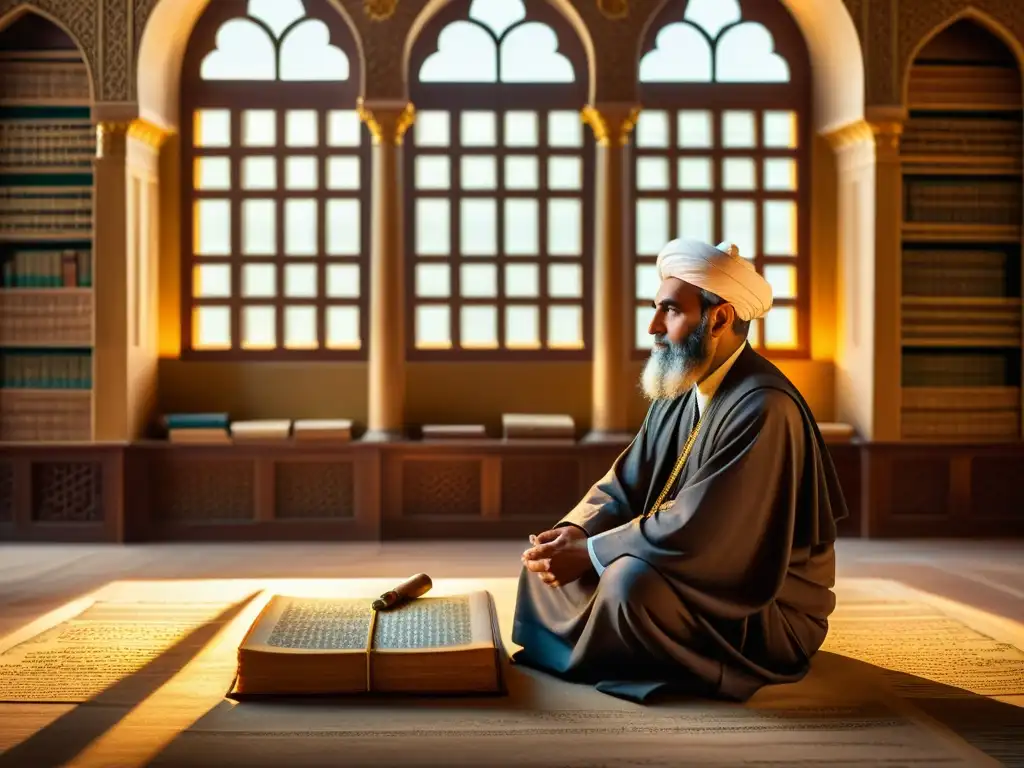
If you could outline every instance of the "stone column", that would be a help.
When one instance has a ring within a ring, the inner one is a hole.
[[[128,368],[128,426],[131,440],[143,437],[150,422],[157,413],[157,374],[159,355],[159,293],[158,289],[160,226],[160,166],[162,149],[172,133],[145,120],[138,119],[132,122],[127,134],[126,163],[127,184],[126,195],[127,280]]]
[[[626,223],[630,211],[626,167],[630,154],[627,148],[629,137],[640,112],[634,105],[605,103],[584,107],[581,117],[592,129],[597,142],[595,184],[595,218],[592,365],[592,412],[591,429],[584,442],[628,442],[631,438],[628,421],[628,397],[627,376],[633,334],[630,307],[634,306],[630,296],[632,251],[625,242]]]
[[[360,101],[359,114],[371,133],[373,142],[371,256],[370,265],[369,327],[362,336],[368,345],[368,427],[364,440],[379,441],[402,439],[405,433],[404,414],[406,339],[406,314],[405,267],[402,213],[404,199],[402,194],[400,150],[405,134],[414,121],[415,111],[409,102],[381,101]]]
[[[905,116],[902,109],[886,110],[874,109],[868,114],[875,145],[875,183],[873,192],[875,196],[875,326],[874,331],[876,375],[874,385],[874,441],[898,440],[901,436],[902,366],[902,280],[901,276],[903,225],[904,220],[903,185],[900,145]]]
[[[852,424],[863,439],[877,441],[898,440],[900,435],[901,367],[901,279],[903,204],[899,142],[903,122],[895,115],[871,115],[871,121],[857,121],[828,135],[837,157],[839,207],[836,371],[837,419]]]
[[[128,365],[127,254],[126,135],[131,122],[122,120],[108,121],[101,119],[97,124],[97,154],[94,171],[93,289],[94,296],[93,437],[95,441],[124,441],[130,439],[128,412]]]

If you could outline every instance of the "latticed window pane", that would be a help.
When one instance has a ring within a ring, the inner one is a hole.
[[[183,340],[188,352],[230,354],[256,358],[328,355],[360,358],[364,353],[366,299],[363,288],[369,244],[369,142],[355,106],[360,84],[357,49],[348,26],[328,0],[219,0],[204,11],[186,51],[181,110],[192,117],[184,136],[183,181],[195,198],[187,216],[193,255],[182,271],[191,291],[183,316]]]
[[[359,348],[361,341],[361,332],[360,328],[361,316],[358,307],[333,305],[327,308],[326,326],[327,348],[338,350],[350,350]]]
[[[560,14],[545,3],[525,3],[518,0],[457,0],[436,16],[421,33],[410,57],[410,98],[417,106],[417,119],[406,146],[407,212],[411,219],[407,241],[412,327],[409,352],[416,356],[444,353],[464,357],[498,357],[519,354],[580,356],[586,353],[590,319],[588,287],[592,254],[592,207],[593,141],[579,114],[587,99],[586,58],[575,32]]]
[[[193,310],[192,327],[194,336],[192,341],[194,345],[215,349],[225,349],[231,346],[231,321],[230,310],[227,306],[209,305],[204,305]]]
[[[808,209],[809,147],[806,138],[811,105],[809,60],[803,35],[780,0],[753,3],[739,0],[669,0],[651,26],[638,69],[643,109],[633,135],[635,215],[634,219],[636,268],[633,289],[637,308],[635,322],[637,354],[642,356],[649,348],[650,305],[659,287],[655,266],[657,254],[668,241],[681,236],[712,243],[732,241],[773,286],[774,307],[764,319],[751,324],[748,340],[761,351],[807,354],[810,348],[808,313]]]

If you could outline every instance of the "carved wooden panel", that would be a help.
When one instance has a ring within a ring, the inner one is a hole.
[[[893,481],[888,489],[890,497],[888,507],[894,516],[911,515],[948,515],[951,495],[951,478],[949,461],[944,456],[934,458],[893,458],[892,463],[892,475]]]
[[[406,459],[402,466],[402,516],[479,516],[481,512],[482,464],[476,460],[420,460]]]
[[[501,466],[501,517],[528,516],[548,516],[552,518],[552,524],[570,511],[581,499],[580,463],[577,459],[509,458],[503,460]]]
[[[275,517],[282,519],[326,519],[351,518],[355,515],[354,486],[354,467],[352,461],[340,462],[282,462],[275,465]]]
[[[156,481],[152,488],[152,501],[157,521],[192,522],[226,521],[250,519],[254,517],[254,462],[246,460],[212,461],[207,460],[179,461],[159,462],[154,474]]]
[[[0,463],[0,522],[8,522],[13,520],[14,514],[14,470],[13,465],[9,462]]]
[[[96,462],[43,462],[32,465],[32,520],[42,522],[100,522],[103,518],[102,464]]]
[[[971,475],[970,498],[972,515],[987,517],[1024,517],[1024,484],[1021,480],[1023,462],[1020,455],[994,456],[990,454],[973,458],[971,465]]]

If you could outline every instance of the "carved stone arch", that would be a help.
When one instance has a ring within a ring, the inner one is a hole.
[[[785,6],[800,28],[810,55],[813,84],[814,126],[818,133],[826,133],[863,119],[865,103],[865,59],[854,19],[844,0],[815,0],[811,3],[800,0],[772,0]],[[653,4],[636,41],[635,61],[638,62],[650,28],[670,0],[659,0]]]
[[[914,63],[922,50],[933,40],[958,22],[971,20],[1003,42],[1016,58],[1018,69],[1024,71],[1024,36],[1018,37],[1024,30],[1024,13],[1019,13],[1020,20],[1016,25],[1016,33],[992,16],[974,7],[966,7],[942,19],[938,23],[931,26],[925,34],[916,35],[914,41],[910,43],[909,30],[905,40],[907,46],[900,60],[900,90],[898,96],[900,105],[907,106],[911,74]],[[910,28],[919,29],[922,23],[913,15],[906,26]],[[941,6],[945,3],[937,2],[936,6]],[[926,18],[933,19],[930,13]],[[900,41],[904,41],[903,34]]]
[[[143,19],[136,17],[136,33],[138,40],[136,62],[137,94],[140,117],[164,128],[175,130],[179,127],[179,92],[185,52],[195,26],[212,0],[135,0],[137,9],[146,14]],[[364,81],[366,76],[366,61],[362,36],[360,30],[342,0],[330,0],[331,4],[348,26],[353,38],[359,58],[359,70]]]
[[[0,0],[0,31],[30,12],[59,27],[75,44],[87,69],[90,88],[90,102],[95,103],[102,90],[96,65],[97,53],[97,43],[95,17],[95,5],[81,0],[38,0],[32,3],[17,2],[10,0]]]
[[[587,74],[591,101],[593,98],[597,82],[597,61],[593,38],[579,11],[570,0],[547,0],[565,19],[575,32],[585,52],[587,61]],[[402,59],[402,66],[406,84],[410,75],[409,71],[413,49],[421,34],[432,19],[454,0],[427,0],[411,27],[406,39]],[[524,0],[524,2],[545,2],[545,0]]]

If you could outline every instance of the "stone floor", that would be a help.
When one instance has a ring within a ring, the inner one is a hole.
[[[170,544],[122,546],[0,545],[0,639],[73,600],[116,583],[179,580],[356,579],[400,580],[416,572],[427,572],[435,579],[453,579],[465,584],[506,581],[519,575],[519,554],[528,544],[524,541],[361,544]],[[839,579],[886,579],[991,616],[1024,631],[1024,541],[843,541],[838,546]],[[133,707],[79,707],[79,717],[68,720],[68,709],[46,713],[44,706],[0,704],[0,768],[16,755],[21,765],[49,764],[54,753],[63,759],[52,764],[99,765],[145,765],[157,757],[138,759],[141,735],[153,731],[146,721],[163,718],[137,701]],[[215,752],[215,742],[206,748],[201,727],[191,740],[188,758],[173,760],[166,754],[160,764],[241,764]],[[55,717],[66,726],[91,735],[85,740],[65,732],[74,748],[60,752],[18,749],[44,733],[48,751],[64,731],[54,725]],[[1014,696],[1001,711],[1008,725],[992,722],[988,741],[1003,739],[999,729],[1013,728],[1024,721],[1014,713],[1024,711],[1024,696]],[[294,753],[292,764],[320,765],[325,753]],[[765,755],[753,762],[785,760],[784,745],[766,745]],[[579,705],[589,712],[607,712],[614,708],[599,703]],[[337,765],[363,764],[354,758],[335,755]],[[1021,733],[1017,734],[1007,754],[1017,755]],[[309,722],[324,719],[335,715],[310,713]],[[515,764],[542,764],[523,755]],[[118,753],[122,741],[133,746],[128,752]],[[198,719],[209,716],[205,704]],[[258,749],[245,760],[260,758]],[[566,758],[559,765],[577,765]],[[652,759],[644,765],[664,764]],[[1000,765],[1022,764],[1005,760]],[[706,764],[729,764],[710,760]],[[450,764],[464,764],[452,758]]]

